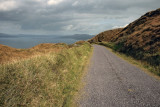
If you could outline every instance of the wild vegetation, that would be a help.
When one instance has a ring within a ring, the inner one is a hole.
[[[160,9],[158,9],[153,11],[152,11],[145,14],[135,21],[131,23],[127,26],[125,28],[112,30],[103,32],[97,35],[96,37],[89,40],[90,43],[103,42],[107,42],[104,44],[105,43],[100,43],[111,48],[114,49],[114,50],[125,54],[143,62],[146,63],[146,66],[150,66],[150,67],[154,68],[154,70],[150,70],[153,72],[159,75],[160,75]],[[101,39],[96,39],[99,38]],[[107,38],[109,39],[104,39]]]
[[[102,42],[103,41],[110,42],[114,36],[114,35],[118,35],[116,34],[118,33],[123,30],[121,29],[123,28],[120,28],[116,29],[109,30],[102,32],[91,39],[87,41],[91,43]]]
[[[60,50],[60,51],[56,53],[51,51],[47,53],[38,55],[34,57],[27,58],[22,60],[13,61],[1,64],[0,65],[0,106],[8,107],[11,106],[15,107],[16,106],[46,106],[44,107],[51,106],[59,107],[64,106],[71,106],[74,94],[78,91],[78,87],[84,68],[92,50],[91,46],[89,43],[85,42],[80,42],[75,44],[69,46],[68,45],[66,49]]]
[[[3,45],[0,44],[0,63],[4,63],[12,61],[15,61],[21,59],[33,57],[39,55],[45,54],[51,52],[55,52],[55,53],[67,48],[69,48],[69,46],[63,43],[52,44],[50,43],[43,43],[28,49],[18,49],[10,47]]]

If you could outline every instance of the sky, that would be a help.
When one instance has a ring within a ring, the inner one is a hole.
[[[97,34],[103,31],[116,28],[123,27],[135,20],[147,12],[159,8],[160,0],[0,0],[0,33],[15,34],[33,34],[44,35],[56,34],[60,35],[77,34]]]

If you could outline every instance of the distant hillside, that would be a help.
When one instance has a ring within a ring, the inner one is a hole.
[[[0,32],[0,37],[5,37],[5,38],[9,37],[13,37],[7,34],[1,33]]]
[[[104,42],[102,41],[108,42],[112,44],[114,44],[114,49],[116,49],[116,51],[122,52],[135,58],[139,60],[142,60],[147,62],[149,64],[158,67],[159,70],[160,68],[160,7],[159,9],[152,11],[149,12],[142,16],[138,19],[131,23],[127,26],[124,28],[116,29],[103,32],[99,34],[93,38],[89,40],[90,43],[99,42]],[[159,73],[160,75],[160,70]]]
[[[2,33],[0,33],[0,38],[13,38],[22,37],[37,38],[42,37],[40,38],[44,37],[43,38],[47,37],[45,38],[59,39],[68,39],[83,40],[87,40],[93,37],[93,35],[85,34],[81,34],[67,35],[35,35],[27,34],[29,35],[25,34],[21,34],[13,35]]]
[[[83,34],[74,34],[76,35],[64,36],[60,36],[60,38],[72,39],[79,40],[87,40],[93,37],[93,35]]]

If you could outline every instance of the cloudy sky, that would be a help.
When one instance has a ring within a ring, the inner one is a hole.
[[[135,20],[148,11],[150,11],[159,8],[160,0],[0,0],[0,33],[17,34],[58,34],[62,35],[71,34],[85,34],[83,33],[92,34],[96,34],[105,30],[124,26]]]

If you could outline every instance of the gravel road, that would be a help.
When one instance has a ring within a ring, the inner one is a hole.
[[[96,45],[92,45],[94,46],[94,50],[93,55],[91,59],[91,63],[89,68],[89,72],[86,74],[85,81],[86,84],[84,88],[84,92],[79,102],[79,106],[82,107],[160,107],[160,80],[155,79],[155,78],[148,75],[144,72],[140,70],[140,69],[125,61],[115,55],[104,47],[102,46]]]

